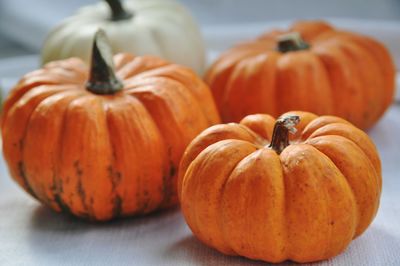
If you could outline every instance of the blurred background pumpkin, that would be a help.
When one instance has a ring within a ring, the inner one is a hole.
[[[336,28],[323,21],[298,21],[287,29],[276,29],[265,33],[257,38],[236,45],[222,54],[210,67],[205,78],[212,91],[222,117],[225,122],[237,122],[247,115],[258,113],[264,113],[278,116],[290,110],[300,110],[313,112],[322,115],[336,115],[344,118],[363,129],[367,129],[375,124],[394,101],[395,81],[396,71],[392,57],[384,45],[377,40],[366,36]]]
[[[109,37],[111,46],[114,52],[127,52],[139,55],[151,55],[158,56],[167,60],[190,67],[201,75],[205,64],[205,50],[200,30],[188,11],[183,6],[172,0],[149,0],[145,1],[137,0],[122,1],[118,0],[106,0],[90,6],[83,7],[74,15],[65,20],[48,34],[42,48],[42,62],[46,63],[51,61],[73,57],[78,57],[89,63],[91,45],[94,34],[99,28],[103,29]]]

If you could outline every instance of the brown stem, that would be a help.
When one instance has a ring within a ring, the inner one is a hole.
[[[109,6],[111,10],[111,20],[114,21],[126,20],[132,18],[133,16],[133,14],[125,10],[120,0],[105,0]]]
[[[269,147],[276,151],[279,155],[289,144],[289,132],[294,134],[297,131],[295,127],[300,121],[300,120],[299,116],[295,115],[286,115],[282,117],[281,117],[276,120],[273,132],[271,143]]]
[[[299,32],[292,32],[290,33],[284,34],[278,37],[278,41],[277,50],[283,53],[290,52],[288,51],[293,51],[306,50],[310,48],[310,45],[303,40]]]
[[[86,89],[96,94],[113,94],[117,92],[122,89],[123,85],[121,81],[117,78],[115,74],[112,55],[112,51],[106,35],[104,31],[100,29],[96,32],[93,43],[91,63],[90,73],[89,79],[86,85]]]

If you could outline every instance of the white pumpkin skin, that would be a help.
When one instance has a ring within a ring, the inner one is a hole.
[[[128,0],[121,3],[126,11],[133,14],[132,18],[124,20],[112,21],[110,7],[104,2],[100,2],[95,5],[83,7],[73,16],[64,21],[49,34],[42,48],[42,63],[73,57],[79,57],[89,63],[91,47],[95,33],[100,27],[105,31],[110,41],[114,53],[127,52],[137,55],[153,55],[161,57],[175,63],[190,67],[199,74],[203,74],[205,63],[205,50],[203,40],[199,28],[188,11],[174,0]]]

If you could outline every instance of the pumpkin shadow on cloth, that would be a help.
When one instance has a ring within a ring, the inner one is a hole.
[[[351,262],[351,265],[400,265],[400,258],[399,254],[400,248],[400,233],[394,234],[387,229],[381,227],[377,224],[372,224],[362,235],[352,241],[345,251],[334,258],[327,261],[326,265],[349,265]]]
[[[41,206],[33,210],[31,221],[27,229],[28,233],[27,238],[28,249],[40,260],[33,262],[34,265],[59,265],[60,261],[68,265],[84,264],[91,265],[106,265],[112,262],[116,263],[120,261],[127,263],[130,262],[137,262],[139,257],[143,257],[144,252],[156,253],[160,246],[164,246],[163,241],[169,241],[173,236],[175,230],[179,230],[183,225],[183,220],[177,208],[160,211],[144,216],[120,219],[103,223],[88,222],[74,217],[54,212],[46,207]],[[161,243],[154,244],[155,240]]]
[[[243,257],[237,256],[231,256],[225,255],[207,246],[202,243],[192,235],[190,235],[171,245],[168,251],[170,255],[179,257],[183,257],[195,265],[203,266],[220,265],[227,265],[231,266],[248,265],[260,266],[273,265],[296,265],[296,263],[290,262],[285,262],[281,264],[269,264],[264,262],[247,259]]]
[[[75,231],[89,230],[93,228],[117,228],[121,226],[133,226],[148,223],[152,220],[161,218],[172,214],[178,211],[178,207],[175,207],[164,210],[158,210],[154,212],[140,216],[124,217],[117,218],[106,222],[100,222],[87,220],[68,214],[56,212],[43,205],[40,205],[33,211],[31,224],[33,229],[41,231],[61,231],[65,232],[65,228],[69,231]]]
[[[294,262],[287,261],[279,264],[271,264],[259,261],[255,261],[237,256],[227,256],[203,244],[192,235],[186,237],[171,245],[168,251],[172,256],[182,257],[196,265],[202,266],[215,265],[228,265],[232,266],[247,265],[278,265],[282,266],[297,265],[323,266],[336,265],[400,265],[400,258],[394,250],[400,250],[400,234],[397,238],[385,230],[376,226],[372,226],[361,236],[354,240],[346,250],[337,256],[327,260],[304,264],[298,264]]]

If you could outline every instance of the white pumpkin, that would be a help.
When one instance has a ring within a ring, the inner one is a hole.
[[[205,48],[199,28],[188,11],[174,0],[127,0],[122,3],[118,0],[106,0],[95,5],[83,7],[73,16],[68,18],[52,31],[45,41],[42,51],[42,63],[72,57],[79,57],[89,63],[91,47],[95,32],[100,28],[104,30],[109,38],[114,52],[128,52],[138,55],[153,55],[161,57],[178,64],[185,65],[195,70],[198,74],[202,74],[205,64]]]

